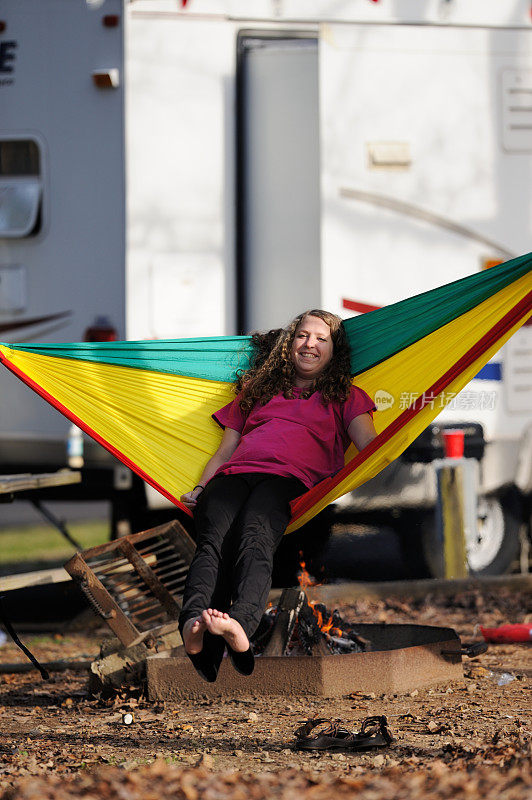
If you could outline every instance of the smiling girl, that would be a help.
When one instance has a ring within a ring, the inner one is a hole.
[[[271,585],[273,557],[291,517],[290,502],[323,479],[333,475],[344,466],[344,454],[351,441],[360,451],[376,437],[372,416],[375,407],[369,395],[351,384],[349,348],[340,317],[321,310],[310,310],[298,316],[287,328],[253,336],[255,354],[249,369],[237,378],[235,399],[212,416],[224,430],[220,446],[206,466],[199,483],[180,500],[194,511],[198,546],[188,574],[179,624],[187,654],[202,678],[214,682],[225,647],[236,670],[244,674],[252,673],[254,660],[249,641],[261,619]]]

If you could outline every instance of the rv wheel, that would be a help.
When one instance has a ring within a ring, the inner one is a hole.
[[[468,543],[468,559],[470,573],[474,575],[498,575],[507,573],[519,557],[520,547],[519,533],[522,522],[522,504],[520,494],[515,490],[510,490],[499,496],[480,497],[478,504],[478,526],[477,535],[474,540]],[[403,521],[401,534],[404,558],[411,572],[417,577],[444,577],[444,567],[441,546],[439,542],[434,512],[424,511],[407,515],[409,522],[407,526]]]
[[[509,571],[514,561],[519,557],[520,547],[521,505],[520,498],[517,492],[510,491],[501,496],[483,497],[479,498],[478,507],[478,527],[477,534],[473,541],[468,543],[468,560],[471,573],[478,575],[494,575],[503,574]]]

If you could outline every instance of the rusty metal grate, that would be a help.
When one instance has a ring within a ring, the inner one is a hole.
[[[147,633],[154,634],[158,627],[176,620],[181,608],[180,601],[188,569],[195,547],[193,540],[177,521],[176,521],[77,553],[64,567],[78,584],[93,608],[106,622],[124,645],[128,646],[144,639]]]

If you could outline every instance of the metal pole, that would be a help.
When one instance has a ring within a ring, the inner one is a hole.
[[[438,525],[442,547],[443,569],[443,576],[448,579],[464,578],[468,576],[467,539],[475,534],[476,524],[476,508],[475,465],[468,459],[464,459],[464,431],[460,429],[450,429],[443,432],[444,445],[446,458],[435,464],[438,493]]]
[[[56,528],[67,540],[75,549],[77,551],[81,551],[82,549],[81,545],[72,537],[63,521],[59,520],[50,510],[43,506],[40,500],[32,499],[30,501],[33,505],[50,524]]]
[[[440,518],[440,523],[443,534],[443,552],[444,574],[445,579],[467,577],[468,569],[465,534],[465,524],[463,470],[462,465],[446,464],[437,469]]]

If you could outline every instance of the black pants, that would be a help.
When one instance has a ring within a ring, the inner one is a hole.
[[[264,610],[271,584],[273,557],[291,517],[289,502],[307,490],[299,479],[260,473],[218,475],[210,481],[199,497],[194,515],[197,538],[197,549],[189,570],[184,591],[180,625],[181,631],[186,621],[201,614],[202,610],[210,607],[227,612],[241,624],[248,637],[256,630]]]

